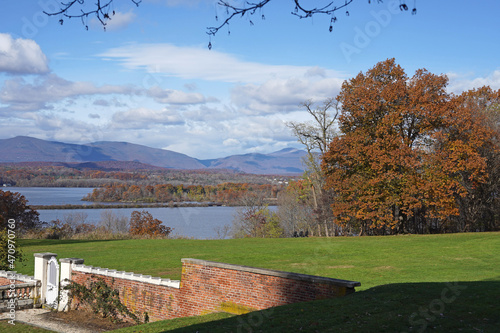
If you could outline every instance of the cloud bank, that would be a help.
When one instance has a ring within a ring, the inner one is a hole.
[[[133,94],[138,92],[131,86],[104,85],[99,87],[89,82],[74,82],[63,79],[54,74],[48,74],[37,77],[32,83],[21,77],[17,77],[5,81],[3,86],[0,91],[0,102],[10,105],[10,108],[15,111],[36,111],[48,108],[48,103],[58,102],[67,98],[74,98],[87,95],[108,94]]]
[[[234,55],[206,49],[206,47],[182,47],[169,44],[131,44],[124,46],[110,49],[98,55],[107,60],[117,61],[126,68],[131,70],[144,69],[151,73],[157,73],[184,79],[198,79],[210,81],[218,81],[234,83],[260,83],[273,78],[284,78],[322,75],[332,77],[341,77],[340,73],[330,70],[308,66],[276,65],[245,61]]]

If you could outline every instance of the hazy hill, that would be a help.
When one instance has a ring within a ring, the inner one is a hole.
[[[0,140],[0,162],[31,162],[35,161],[40,162],[73,162],[96,161],[101,161],[110,160],[109,156],[103,153],[98,149],[92,149],[88,146],[51,141],[47,141],[25,136],[18,136],[14,138]]]
[[[37,162],[0,162],[0,166],[35,168],[44,168],[52,166],[59,166],[73,169],[82,170],[88,169],[92,170],[111,171],[123,171],[146,170],[164,170],[165,168],[142,163],[134,161],[107,161],[85,162]]]
[[[163,149],[159,149],[125,142],[114,142],[108,141],[96,142],[83,145],[43,140],[24,136],[20,136],[10,139],[0,139],[0,162],[12,162],[16,163],[25,162],[51,162],[74,163],[88,163],[109,161],[134,162],[145,164],[158,167],[189,170],[213,168],[234,170],[234,171],[258,174],[294,174],[304,172],[301,159],[306,153],[299,149],[288,148],[269,154],[254,153],[241,155],[234,155],[217,159],[199,160],[184,154]]]
[[[302,173],[303,169],[301,157],[307,153],[297,149],[287,148],[273,153],[267,154],[254,153],[239,155],[234,155],[213,160],[207,163],[207,167],[216,168],[232,169],[249,173],[262,174],[260,173],[276,174]]]
[[[92,147],[98,150],[104,152],[109,156],[109,160],[124,161],[135,161],[156,166],[178,169],[202,169],[206,167],[196,159],[183,154],[163,149],[151,148],[146,146],[124,142],[114,142],[105,141],[88,144]]]

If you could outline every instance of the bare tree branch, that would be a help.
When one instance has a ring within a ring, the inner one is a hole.
[[[250,13],[250,15],[254,15],[257,10],[262,8],[273,0],[264,0],[257,3],[253,3],[251,2],[245,1],[245,5],[248,5],[248,7],[241,8],[232,5],[227,1],[220,0],[218,3],[219,6],[226,8],[226,12],[228,16],[223,22],[223,23],[216,27],[207,27],[207,34],[215,36],[216,33],[223,27],[229,24],[231,19],[236,16],[243,16],[248,13]],[[215,20],[218,20],[217,16]],[[252,21],[249,22],[253,23]]]
[[[354,1],[355,0],[345,0],[345,4],[338,6],[340,7],[334,6],[334,1],[331,2],[327,5],[321,8],[316,8],[308,10],[302,7],[299,0],[294,0],[294,1],[296,5],[295,10],[292,14],[297,16],[300,18],[306,18],[310,17],[314,14],[323,14],[330,15],[337,11],[346,7]]]
[[[86,29],[88,29],[87,20],[90,15],[95,15],[105,29],[107,22],[115,13],[111,5],[116,0],[93,0],[97,2],[91,5],[89,1],[83,0],[68,0],[68,2],[60,2],[60,7],[59,11],[53,12],[43,12],[47,15],[52,16],[61,16],[59,21],[62,25],[64,21],[62,17],[71,18],[80,18]],[[231,20],[236,17],[243,17],[247,14],[252,16],[259,12],[273,0],[261,0],[256,2],[245,0],[242,6],[231,4],[235,1],[225,0],[219,0],[217,5],[225,9],[226,13],[226,17],[219,26],[207,27],[207,34],[214,37],[222,27],[228,26]],[[335,15],[337,11],[343,10],[354,2],[354,0],[332,0],[325,5],[308,9],[303,3],[313,3],[316,1],[296,0],[289,0],[294,8],[290,13],[301,19],[305,18],[309,18],[314,15],[319,14],[331,16],[329,31],[333,31],[333,25],[337,20]],[[408,11],[408,7],[405,0],[400,0],[400,5],[399,7],[401,11]],[[129,0],[138,7],[142,0]],[[411,14],[416,14],[415,4],[416,0],[414,0],[414,7]],[[349,11],[345,10],[345,14],[349,17]],[[383,0],[375,0],[380,4]],[[260,18],[265,19],[264,13]],[[251,19],[249,24],[254,25]],[[220,20],[216,15],[216,21]],[[211,42],[208,47],[211,48]],[[371,0],[367,1],[371,4]]]
[[[309,153],[319,150],[321,155],[325,153],[328,149],[329,144],[336,135],[335,129],[334,125],[340,113],[340,107],[337,100],[334,98],[327,98],[320,107],[313,109],[314,102],[311,99],[300,104],[314,119],[314,123],[292,122],[287,123],[287,126],[292,129],[293,133],[297,138],[305,147]]]
[[[333,0],[327,4],[321,7],[317,7],[310,9],[306,9],[302,3],[308,1],[302,0],[293,0],[295,7],[291,14],[296,16],[301,19],[305,18],[309,18],[317,14],[329,15],[331,17],[329,31],[333,31],[333,25],[337,20],[335,13],[347,7],[355,1],[353,0]],[[264,0],[256,2],[244,1],[244,7],[239,7],[231,4],[230,1],[220,0],[217,5],[226,9],[227,17],[220,25],[207,28],[207,35],[215,36],[220,29],[228,25],[233,18],[238,16],[242,17],[246,15],[246,14],[253,15],[259,10],[259,11],[273,0]],[[407,11],[408,7],[405,2],[405,0],[400,0],[400,5],[399,7],[401,11]],[[412,14],[416,14],[416,8],[413,7]],[[345,14],[349,17],[349,11],[346,10]],[[249,24],[253,25],[253,21],[251,19]],[[377,0],[378,4],[382,2],[382,0]],[[262,19],[266,19],[262,13]],[[367,1],[371,4],[371,0]],[[216,20],[218,20],[218,16],[216,16]]]
[[[60,10],[56,12],[48,12],[44,11],[44,14],[51,16],[55,16],[59,15],[63,16],[67,18],[80,18],[83,24],[88,31],[88,23],[84,20],[88,19],[89,15],[95,15],[105,29],[107,24],[107,20],[111,20],[111,15],[115,15],[115,11],[111,9],[111,5],[115,0],[111,0],[103,1],[99,0],[93,5],[96,7],[90,7],[93,9],[86,10],[82,9],[85,5],[85,0],[70,0],[69,2],[60,2]],[[143,1],[141,0],[129,0],[137,6]],[[61,25],[65,22],[62,17],[59,21]],[[80,12],[74,12],[73,10],[77,11],[76,7],[80,7]]]

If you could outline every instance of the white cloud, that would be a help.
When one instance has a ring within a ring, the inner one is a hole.
[[[131,44],[126,46],[111,49],[99,55],[105,59],[120,61],[124,67],[131,69],[145,69],[151,73],[159,73],[185,79],[200,79],[212,81],[255,83],[275,78],[301,77],[305,75],[317,75],[340,76],[336,72],[316,67],[283,65],[274,65],[264,64],[242,60],[236,56],[200,47],[181,47],[170,44]]]
[[[198,89],[198,87],[196,83],[194,82],[190,82],[192,83],[188,83],[184,84],[184,86],[187,90],[192,91],[194,91]]]
[[[497,69],[488,75],[484,77],[474,77],[470,74],[466,75],[452,72],[447,74],[449,80],[448,91],[451,92],[458,93],[475,88],[479,88],[483,86],[490,86],[493,90],[500,89],[500,69]]]
[[[112,127],[116,128],[137,129],[145,129],[155,127],[159,125],[166,126],[185,124],[183,118],[175,111],[166,109],[160,110],[156,110],[145,108],[136,108],[128,111],[115,113],[112,118]]]
[[[343,80],[338,78],[330,78],[316,79],[307,76],[300,78],[295,77],[284,79],[271,79],[259,85],[255,84],[237,85],[232,89],[231,99],[234,104],[250,113],[260,112],[264,113],[289,112],[296,110],[301,102],[311,99],[318,102],[330,97],[335,97],[340,90]]]
[[[5,72],[11,74],[41,74],[49,72],[48,62],[47,58],[39,46],[34,40],[18,38],[19,39],[14,39],[8,34],[0,33],[0,72]]]
[[[42,139],[69,142],[84,143],[97,140],[94,138],[99,137],[101,132],[99,128],[86,122],[68,118],[60,117],[60,115],[49,113],[45,114],[41,113],[28,112],[23,114],[23,119],[14,119],[12,124],[24,124],[23,135],[31,135]]]
[[[307,70],[305,74],[306,77],[311,77],[318,76],[323,77],[323,78],[327,76],[326,70],[323,68],[316,66],[317,67],[313,67]]]
[[[107,100],[103,99],[98,99],[93,102],[93,105],[97,106],[108,107],[112,104]]]
[[[102,99],[96,99],[92,104],[92,105],[97,106],[109,108],[110,107],[117,107],[115,108],[127,107],[128,105],[116,97],[109,99],[100,98]],[[134,93],[138,94],[141,92],[137,91]]]
[[[230,138],[223,141],[223,143],[224,146],[238,146],[240,145],[240,141],[236,139],[232,138]]]
[[[224,105],[216,105],[216,107],[210,107],[206,105],[203,105],[195,109],[196,108],[192,108],[183,112],[183,115],[189,120],[193,121],[218,124],[219,123],[237,118],[241,116],[239,112]]]
[[[147,91],[147,95],[154,98],[158,103],[169,104],[203,104],[207,102],[207,100],[202,94],[198,93],[187,93],[178,90],[164,89],[156,86],[151,88]]]

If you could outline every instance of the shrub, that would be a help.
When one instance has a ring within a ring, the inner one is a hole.
[[[120,300],[118,290],[111,287],[103,279],[92,275],[88,287],[70,280],[66,286],[62,289],[70,291],[71,301],[73,297],[78,299],[80,303],[88,306],[95,314],[99,314],[104,318],[108,318],[115,323],[120,322],[120,316],[130,318],[137,323],[141,323],[140,319],[125,306]],[[115,283],[113,278],[111,284]]]
[[[162,225],[162,221],[154,218],[149,212],[145,211],[133,211],[131,215],[130,223],[130,227],[129,231],[131,235],[149,236],[154,238],[159,237],[167,237],[171,232],[173,230],[169,227]]]

